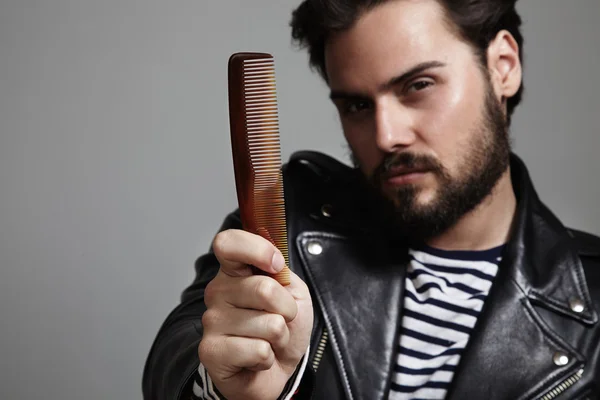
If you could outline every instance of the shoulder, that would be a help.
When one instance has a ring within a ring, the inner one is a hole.
[[[570,228],[567,228],[567,231],[571,237],[574,241],[576,245],[578,253],[582,256],[591,257],[600,257],[600,237],[593,234]]]
[[[592,302],[596,304],[597,310],[600,310],[600,238],[592,234],[578,230],[568,228],[567,231],[573,240],[576,250],[581,261]]]

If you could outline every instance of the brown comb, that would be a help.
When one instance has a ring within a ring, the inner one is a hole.
[[[290,283],[287,235],[280,148],[279,129],[274,60],[270,54],[260,53],[236,53],[230,57],[228,66],[229,84],[229,111],[232,148],[237,195],[243,229],[266,238],[278,248],[284,256],[286,268],[272,277],[284,286]]]

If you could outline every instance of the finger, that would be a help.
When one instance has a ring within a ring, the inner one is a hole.
[[[201,362],[207,369],[216,371],[220,374],[222,379],[234,374],[245,368],[255,371],[267,370],[271,368],[275,360],[274,354],[270,344],[266,341],[259,339],[231,336],[221,336],[216,338],[210,337],[202,340],[199,347],[199,357]]]
[[[213,332],[216,334],[260,339],[268,341],[276,353],[282,351],[287,347],[290,337],[290,333],[285,320],[282,315],[269,313],[262,311],[234,308],[229,309],[209,309],[203,314],[202,323],[205,331],[209,334]]]
[[[290,284],[285,288],[292,296],[296,301],[310,300],[311,297],[309,289],[305,282],[296,274],[292,271],[290,271]]]
[[[279,314],[283,316],[286,322],[293,320],[298,312],[296,301],[290,292],[271,277],[258,275],[253,276],[233,279],[223,283],[221,299],[225,302],[233,307],[265,311],[269,313]]]
[[[247,276],[252,273],[247,265],[252,265],[265,272],[272,274],[279,272],[285,265],[285,261],[280,251],[271,243],[263,237],[241,230],[232,230],[221,231],[215,238],[213,242],[213,249],[224,273],[230,276]]]

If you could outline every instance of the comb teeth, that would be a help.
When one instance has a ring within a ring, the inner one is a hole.
[[[288,248],[282,173],[281,168],[282,164],[280,152],[279,125],[274,61],[272,56],[265,54],[243,59],[241,67],[241,76],[244,120],[246,135],[246,144],[254,177],[253,194],[253,211],[257,233],[271,241],[283,254],[286,264],[289,265]],[[285,285],[289,284],[290,278],[290,271],[286,268],[273,278]]]
[[[262,198],[268,185],[276,184],[279,179],[281,164],[279,138],[279,127],[275,78],[274,59],[265,57],[256,59],[247,59],[243,61],[244,106],[245,110],[248,148],[252,165],[256,172],[260,172],[255,187],[256,200],[267,200]]]

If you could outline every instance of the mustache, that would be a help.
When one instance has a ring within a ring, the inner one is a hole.
[[[395,153],[386,155],[381,163],[374,171],[371,179],[376,182],[380,182],[387,177],[393,174],[395,170],[401,169],[418,170],[424,170],[439,173],[443,172],[443,168],[439,161],[430,156],[427,155],[405,152],[401,153]]]

